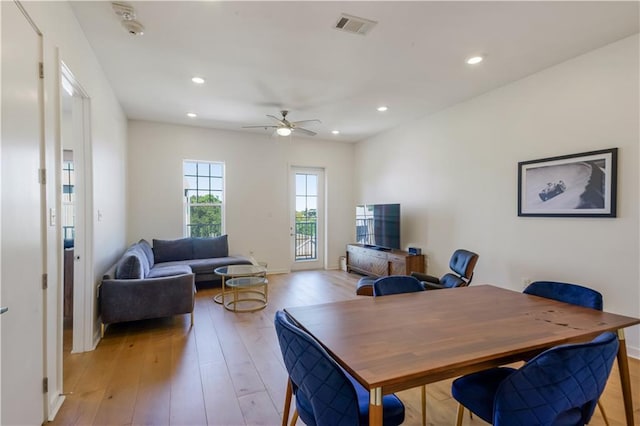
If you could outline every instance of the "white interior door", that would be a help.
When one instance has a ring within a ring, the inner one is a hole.
[[[87,247],[88,237],[87,208],[87,180],[87,136],[89,129],[89,115],[90,101],[86,93],[69,68],[65,64],[61,63],[62,124],[61,122],[62,147],[73,151],[74,180],[72,213],[73,217],[74,251],[73,274],[73,311],[72,354],[90,350],[93,344],[93,336],[90,326],[91,322],[87,317],[87,313],[90,309],[86,299],[91,280],[87,276],[87,263],[89,259]]]
[[[44,323],[43,319],[44,293],[42,289],[43,260],[41,194],[42,189],[39,180],[41,137],[41,85],[38,72],[42,56],[41,38],[16,2],[2,1],[1,6],[1,64],[2,68],[1,129],[1,253],[0,296],[2,305],[10,309],[0,317],[1,358],[0,363],[1,385],[1,425],[39,425],[45,421],[45,396],[43,392],[44,362]]]
[[[290,174],[291,204],[290,234],[292,245],[292,263],[291,270],[318,269],[324,268],[324,170],[316,168],[293,167]]]

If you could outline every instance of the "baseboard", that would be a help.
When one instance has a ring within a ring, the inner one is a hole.
[[[58,393],[54,400],[49,402],[48,421],[53,421],[55,417],[62,405],[65,400],[65,396],[59,393]]]
[[[100,331],[95,331],[94,334],[93,345],[91,349],[91,351],[95,350],[101,339]]]
[[[640,360],[640,348],[634,347],[627,345],[627,351],[628,357],[629,357]]]

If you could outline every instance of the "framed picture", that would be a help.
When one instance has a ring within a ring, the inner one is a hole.
[[[518,216],[559,217],[616,217],[617,148],[602,150],[522,162],[518,162]]]

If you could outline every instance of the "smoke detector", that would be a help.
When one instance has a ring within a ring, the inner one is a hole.
[[[123,3],[112,3],[112,7],[116,15],[121,18],[121,24],[129,34],[134,35],[144,35],[144,26],[140,22],[136,20],[136,16],[135,11],[133,7],[127,4]]]

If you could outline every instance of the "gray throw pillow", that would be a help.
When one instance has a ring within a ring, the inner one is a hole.
[[[218,237],[198,238],[193,238],[193,251],[194,259],[203,259],[223,257],[228,257],[228,238],[226,234]]]
[[[127,251],[123,256],[116,266],[115,275],[115,279],[142,279],[144,276],[143,270],[143,266],[138,254],[130,251]]]
[[[152,248],[149,242],[144,239],[141,239],[138,243],[139,247],[141,248],[145,255],[148,261],[149,267],[149,268],[153,268],[154,264],[154,257]]]
[[[188,260],[193,259],[193,251],[191,238],[181,238],[183,239],[167,240],[161,240],[153,239],[153,254],[155,263],[174,261]]]

